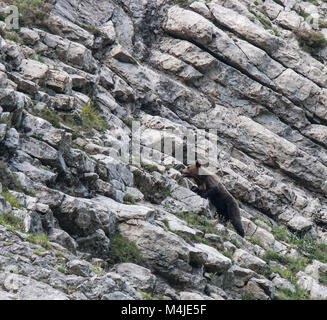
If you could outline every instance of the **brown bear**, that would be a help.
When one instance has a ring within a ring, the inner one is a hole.
[[[201,167],[200,161],[196,161],[196,163],[182,170],[182,175],[185,177],[191,178],[194,180],[198,187],[194,186],[190,189],[199,195],[204,198],[208,198],[210,202],[214,205],[218,212],[218,214],[222,215],[226,220],[230,220],[235,229],[240,236],[244,237],[244,230],[242,226],[239,208],[236,201],[219,180],[218,176]]]

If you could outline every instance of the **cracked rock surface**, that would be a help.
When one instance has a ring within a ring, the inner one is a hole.
[[[23,20],[20,30],[8,31],[4,22],[0,24],[0,299],[94,300],[135,299],[216,299],[327,299],[327,46],[309,53],[297,40],[298,29],[327,34],[327,3],[319,0],[314,4],[306,1],[244,0],[181,1],[145,0],[52,0],[40,8],[47,18],[39,21]],[[180,171],[187,164],[184,135],[186,131],[211,138],[197,146],[197,158],[205,164],[210,161],[221,181],[239,203],[246,238],[241,238],[230,224],[214,218],[214,211],[208,202],[191,191],[192,181],[182,177]],[[133,139],[140,141],[141,159],[131,154],[129,146]],[[163,133],[167,134],[177,151],[172,154],[162,142]],[[0,3],[0,17],[5,11],[6,3]],[[11,5],[19,0],[7,0]]]

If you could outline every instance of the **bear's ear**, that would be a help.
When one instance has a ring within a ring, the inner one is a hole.
[[[196,161],[196,167],[199,168],[201,167],[201,163],[197,160]]]

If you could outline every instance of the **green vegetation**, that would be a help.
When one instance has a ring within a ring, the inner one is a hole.
[[[320,21],[319,24],[319,28],[323,29],[321,28],[327,28],[327,21]]]
[[[259,245],[261,247],[263,246],[261,241],[258,239],[251,237],[247,237],[246,240],[255,245]]]
[[[157,171],[162,173],[159,169],[157,165],[153,164],[147,163],[141,160],[140,163],[142,168],[149,172]]]
[[[135,204],[136,202],[136,200],[134,196],[130,194],[125,194],[123,198],[124,204]]]
[[[241,248],[242,246],[235,238],[231,238],[230,241],[230,242],[236,246],[237,248]]]
[[[99,35],[100,33],[99,28],[97,26],[89,24],[77,24],[81,27],[86,30],[90,33],[94,35]]]
[[[109,262],[110,264],[114,264],[124,262],[129,262],[142,265],[141,264],[143,263],[143,258],[140,252],[135,243],[134,243],[118,234],[114,234],[110,239],[111,243],[110,244],[110,251]]]
[[[42,25],[45,20],[48,16],[51,9],[52,9],[52,5],[45,0],[2,0],[7,4],[16,6],[18,9],[20,15],[19,20],[20,25],[25,26],[29,26],[33,25],[38,26]]]
[[[8,191],[8,189],[19,191],[21,192],[22,190],[23,189],[21,184],[15,175],[12,174],[8,168],[7,164],[3,161],[0,161],[0,183],[2,184],[3,188],[4,191]]]
[[[166,228],[169,229],[169,223],[167,218],[165,218],[160,221],[163,222]]]
[[[99,262],[95,262],[93,265],[94,269],[93,267],[93,270],[96,274],[101,275],[106,274],[106,271],[101,267],[101,263]]]
[[[276,240],[283,241],[288,241],[288,231],[286,227],[284,226],[280,226],[278,225],[273,228],[272,233],[276,239]]]
[[[65,269],[62,267],[58,267],[57,270],[58,271],[65,274]]]
[[[258,300],[252,293],[246,292],[242,294],[241,299],[244,300]]]
[[[40,111],[34,113],[35,115],[40,117],[50,122],[54,127],[59,128],[61,123],[71,128],[73,137],[74,138],[81,136],[83,136],[83,132],[86,136],[90,136],[94,133],[93,129],[102,132],[107,128],[106,122],[100,117],[95,107],[95,105],[90,102],[82,106],[81,114],[65,113],[59,113],[49,108],[45,108]]]
[[[175,3],[183,7],[185,7],[189,5],[190,3],[190,1],[188,0],[175,0]]]
[[[319,272],[319,282],[325,285],[327,285],[327,273],[325,272]]]
[[[143,291],[139,289],[136,290],[142,295],[143,299],[148,300],[167,300],[167,299],[161,296],[156,297],[151,295],[152,294]]]
[[[0,182],[2,186],[3,191],[1,195],[6,198],[8,202],[12,201],[11,205],[15,207],[20,208],[20,204],[15,199],[8,191],[9,189],[24,193],[27,195],[34,196],[35,194],[33,190],[29,190],[27,191],[23,189],[23,187],[20,182],[16,176],[16,175],[12,174],[8,168],[7,164],[3,161],[0,161]]]
[[[282,266],[271,266],[269,271],[267,275],[274,273],[278,273],[284,278],[290,281],[293,285],[297,287],[296,279],[297,280],[296,274],[300,271],[303,271],[310,261],[306,258],[302,257],[296,259],[291,257],[279,254],[271,250],[267,250],[263,258],[266,262],[273,261],[279,262]],[[305,291],[298,289],[296,294],[302,296]],[[285,297],[285,291],[284,294]]]
[[[289,299],[294,300],[309,299],[309,295],[307,291],[299,287],[297,283],[297,279],[296,275],[299,271],[303,271],[308,264],[312,263],[313,260],[318,260],[324,263],[327,263],[327,244],[317,242],[307,234],[293,233],[288,231],[286,227],[282,226],[276,226],[273,230],[273,234],[277,240],[281,240],[286,242],[300,254],[300,258],[294,258],[279,254],[271,250],[267,250],[263,258],[266,262],[275,261],[281,265],[274,266],[270,266],[270,270],[266,276],[273,273],[279,273],[284,278],[290,281],[295,287],[297,291],[293,292],[287,289],[278,290],[277,293],[276,299],[283,299],[281,300]],[[326,273],[319,273],[319,281],[322,283],[327,284],[327,277]]]
[[[248,8],[248,11],[255,16],[258,20],[263,26],[266,29],[270,29],[272,28],[272,24],[271,23],[268,19],[261,15],[257,13],[253,10],[250,8]]]
[[[273,227],[272,223],[268,220],[259,216],[255,218],[257,219],[255,220],[258,220],[264,223],[268,226],[272,228],[273,228]],[[256,221],[254,222],[258,225],[256,222]]]
[[[280,37],[280,33],[279,32],[276,28],[272,28],[273,31],[275,36],[278,37]]]
[[[43,256],[46,252],[47,251],[42,251],[38,249],[34,249],[33,252],[35,254],[39,256]]]
[[[175,215],[189,224],[194,227],[205,233],[210,233],[217,234],[216,230],[214,226],[215,225],[215,221],[211,222],[204,216],[202,216],[193,212],[175,212]]]
[[[16,230],[23,232],[24,230],[24,225],[22,219],[14,215],[14,214],[10,212],[8,213],[4,213],[0,214],[0,225],[2,225],[6,227],[8,229],[13,232]]]
[[[216,221],[210,221],[205,217],[192,212],[175,212],[174,214],[181,219],[187,222],[187,224],[191,227],[197,228],[205,234],[209,233],[218,235],[226,241],[226,237],[222,235],[217,232],[214,226]],[[194,243],[202,243],[215,248],[227,257],[232,258],[232,253],[226,250],[223,250],[223,245],[219,241],[215,241],[198,235],[187,234],[183,232],[170,230],[182,238],[188,243],[192,245]],[[166,225],[167,229],[169,229],[168,222],[166,218],[161,221]]]
[[[21,38],[15,31],[10,31],[12,32],[6,32],[5,37],[6,40],[10,40],[16,42],[16,43],[21,45],[22,43],[23,45],[23,40]]]
[[[304,289],[300,287],[298,286],[300,285],[295,284],[295,288],[296,290],[297,291],[293,292],[289,289],[285,288],[278,289],[275,298],[275,300],[309,300],[310,298],[308,292]]]
[[[49,241],[48,237],[45,233],[41,233],[39,234],[29,234],[26,239],[26,241],[28,241],[32,243],[40,245],[44,248],[47,249],[51,249],[52,246],[50,242]]]
[[[82,128],[89,133],[91,133],[93,128],[101,132],[103,132],[107,127],[106,123],[99,115],[95,108],[95,105],[91,102],[88,103],[84,105],[83,105],[80,118],[82,123]]]
[[[305,20],[311,15],[305,11],[302,7],[299,7],[299,11],[298,14],[304,18]]]
[[[129,118],[124,119],[126,118],[121,119],[124,123],[125,125],[131,129],[132,129],[132,124],[134,120],[133,117],[127,117]]]
[[[11,206],[19,209],[22,209],[22,207],[18,200],[8,191],[4,191],[6,192],[2,192],[1,194]]]
[[[315,5],[319,5],[319,2],[316,0],[302,0],[305,2],[309,2]]]
[[[64,121],[63,120],[59,115],[58,113],[53,110],[49,108],[45,108],[40,111],[36,115],[50,122],[54,127],[59,128],[60,128],[60,123]]]
[[[327,40],[321,32],[317,31],[308,30],[299,28],[294,31],[295,34],[301,48],[305,51],[313,55],[327,46]]]
[[[296,273],[301,270],[302,270],[308,265],[309,261],[307,258],[297,258],[297,259],[281,254],[278,253],[272,250],[266,250],[265,255],[264,253],[263,259],[267,262],[271,261],[272,260],[280,263],[281,264],[288,266],[288,270],[289,269],[295,273]]]
[[[276,239],[280,241],[284,241],[291,245],[295,249],[302,255],[311,261],[315,259],[327,264],[327,244],[320,243],[315,240],[308,235],[303,235],[295,233],[289,232],[285,226],[277,226],[273,228],[273,234]]]
[[[0,12],[0,21],[3,21],[4,22],[6,18],[6,14],[5,16],[4,14]]]
[[[225,250],[221,252],[221,253],[230,259],[233,260],[233,252],[232,252],[228,250]]]

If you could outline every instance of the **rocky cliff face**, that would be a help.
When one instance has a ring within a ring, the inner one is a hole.
[[[7,299],[270,299],[327,299],[327,56],[326,41],[323,35],[327,36],[327,1],[273,0],[227,0],[195,1],[133,0],[62,0],[44,1],[6,0],[0,7],[0,91],[0,270],[0,299]],[[246,237],[241,239],[229,224],[213,219],[208,202],[190,191],[191,182],[181,177],[180,171],[186,163],[185,129],[198,136],[197,157],[205,164],[209,159],[223,183],[239,202]],[[5,8],[10,4],[17,6],[21,15],[19,30],[8,31]],[[182,150],[179,156],[162,147],[162,134],[167,131],[177,150]],[[132,139],[139,139],[141,146],[141,160],[129,149]],[[212,139],[199,140],[202,134]]]

